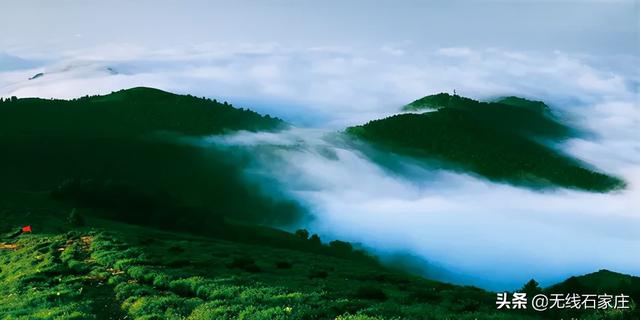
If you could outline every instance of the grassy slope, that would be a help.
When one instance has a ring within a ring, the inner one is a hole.
[[[441,319],[454,315],[459,319],[486,318],[507,319],[493,311],[494,295],[479,289],[443,284],[385,269],[372,260],[358,255],[340,255],[331,250],[319,251],[312,247],[288,248],[277,241],[256,243],[239,239],[232,241],[219,239],[214,236],[201,237],[124,224],[86,216],[88,226],[72,228],[63,220],[69,208],[42,195],[27,194],[15,197],[10,207],[4,204],[0,228],[6,232],[22,224],[34,222],[34,233],[20,236],[15,243],[17,248],[0,250],[0,294],[8,298],[0,300],[1,319],[92,319],[122,318],[165,319],[329,319],[348,314],[365,314],[386,319],[398,317],[419,319],[426,318]],[[285,237],[282,233],[254,227],[252,233],[259,233],[268,238]],[[45,213],[31,208],[28,215],[21,203],[49,208]],[[289,235],[291,242],[301,240]]]
[[[355,254],[345,255],[327,247],[297,246],[296,242],[309,242],[290,234],[266,228],[244,226],[253,238],[220,239],[218,235],[198,236],[131,225],[93,217],[90,212],[82,211],[87,225],[73,228],[65,219],[70,209],[66,204],[54,201],[46,194],[15,194],[12,203],[0,203],[0,231],[10,231],[30,222],[35,232],[4,242],[0,252],[0,319],[125,319],[217,319],[545,319],[574,316],[583,319],[631,319],[638,313],[591,311],[559,314],[495,310],[495,294],[471,287],[457,286],[428,280],[385,268],[369,258]],[[573,283],[577,278],[586,293],[608,292],[614,294],[622,292],[635,296],[638,278],[606,272],[606,281],[592,275],[570,279],[546,290],[550,293],[583,292]],[[256,234],[263,238],[255,242]]]
[[[405,110],[437,109],[433,112],[401,114],[347,129],[346,133],[392,151],[421,158],[441,161],[445,167],[474,172],[489,179],[534,187],[560,186],[602,192],[624,187],[624,182],[617,178],[596,171],[575,159],[539,142],[545,140],[558,141],[574,134],[571,129],[557,122],[549,113],[548,107],[542,103],[512,97],[504,99],[500,102],[484,103],[462,97],[441,94],[424,98],[406,106]]]

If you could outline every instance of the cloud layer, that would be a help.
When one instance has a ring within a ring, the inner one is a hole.
[[[436,50],[426,50],[407,42],[371,48],[312,47],[308,48],[291,48],[272,43],[257,45],[237,45],[213,43],[167,49],[153,49],[132,45],[106,45],[80,50],[63,51],[53,56],[42,54],[25,54],[28,58],[4,54],[5,68],[0,69],[0,95],[71,98],[89,94],[101,94],[127,87],[145,85],[172,91],[228,99],[264,112],[276,113],[295,123],[340,127],[361,122],[393,113],[403,104],[431,93],[456,90],[462,95],[483,99],[498,95],[519,95],[556,102],[564,107],[577,107],[581,104],[602,102],[613,103],[617,100],[632,101],[639,82],[637,71],[621,75],[615,65],[599,69],[589,65],[590,56],[577,57],[557,52],[545,54],[529,54],[496,49],[474,50],[467,48],[444,48]],[[27,80],[38,73],[45,73],[41,78]],[[627,57],[637,63],[637,57]]]

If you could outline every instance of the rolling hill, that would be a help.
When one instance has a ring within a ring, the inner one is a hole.
[[[104,203],[124,198],[118,217],[126,221],[143,221],[143,215],[151,212],[157,215],[144,218],[155,222],[156,226],[174,228],[173,224],[159,213],[169,214],[167,210],[150,210],[149,199],[164,199],[170,202],[172,207],[188,207],[191,214],[180,215],[193,226],[210,227],[219,221],[210,217],[286,225],[301,216],[302,208],[295,202],[279,197],[274,190],[263,191],[258,185],[247,180],[243,170],[252,161],[251,156],[239,149],[210,146],[204,147],[186,142],[201,136],[226,133],[240,130],[255,131],[273,131],[288,127],[282,120],[213,100],[184,95],[178,95],[151,88],[132,88],[101,96],[84,97],[72,100],[52,100],[32,98],[4,100],[0,105],[0,142],[3,152],[0,162],[0,198],[7,192],[52,190],[63,184],[99,188],[108,185],[102,191],[113,196]],[[74,198],[79,206],[96,206],[90,201]],[[142,206],[145,210],[130,210]]]
[[[0,136],[15,135],[33,136],[37,135],[64,136],[132,137],[153,132],[165,131],[188,135],[209,135],[240,130],[257,131],[282,129],[287,125],[280,119],[264,116],[249,110],[235,108],[226,102],[222,103],[215,100],[171,93],[151,88],[137,87],[111,93],[103,96],[88,96],[71,100],[51,100],[36,98],[8,99],[0,103]]]
[[[557,149],[553,144],[580,133],[559,122],[544,103],[515,97],[511,97],[488,103],[442,93],[417,100],[404,107],[405,111],[427,111],[422,113],[405,113],[378,120],[371,121],[363,125],[348,128],[346,132],[349,136],[365,141],[381,149],[423,160],[431,166],[473,173],[491,180],[535,188],[564,187],[597,192],[605,192],[624,187],[624,182],[618,178],[603,173]]]
[[[596,272],[580,276],[571,277],[564,281],[549,287],[545,291],[554,292],[573,292],[583,294],[610,294],[613,292],[623,292],[631,297],[636,301],[640,301],[640,277],[626,275],[606,270],[600,270]]]

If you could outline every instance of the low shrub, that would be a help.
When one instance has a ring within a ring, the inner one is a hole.
[[[292,267],[292,263],[288,261],[277,261],[275,264],[275,266],[279,269],[291,269]]]
[[[191,265],[191,263],[189,260],[183,259],[175,259],[177,260],[172,260],[167,262],[165,265],[169,267],[176,268],[186,267]]]
[[[227,267],[231,269],[240,269],[249,272],[259,272],[262,270],[256,264],[254,259],[246,257],[235,257],[228,265],[227,263]]]
[[[179,246],[170,246],[172,247],[168,248],[168,252],[175,254],[179,254],[185,252],[185,249]]]
[[[320,279],[324,279],[328,277],[328,272],[324,270],[311,270],[308,275],[309,280],[310,279],[314,279],[316,278]]]
[[[383,301],[387,299],[387,296],[383,290],[377,287],[373,286],[360,286],[356,291],[354,295],[356,297],[362,299],[374,300],[378,300]]]

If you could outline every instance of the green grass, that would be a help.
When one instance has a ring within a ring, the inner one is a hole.
[[[558,142],[577,133],[557,121],[543,103],[512,97],[493,103],[485,103],[462,97],[441,94],[424,98],[406,110],[423,110],[426,102],[436,106],[436,110],[419,114],[413,113],[401,114],[378,120],[371,121],[364,125],[347,128],[346,134],[373,144],[376,148],[414,157],[432,166],[470,172],[491,180],[535,188],[565,187],[598,192],[604,192],[622,188],[626,185],[621,179],[603,173],[563,153],[544,141]]]
[[[87,226],[73,228],[65,222],[66,207],[51,201],[51,208],[61,214],[31,212],[28,216],[15,210],[6,210],[1,224],[2,229],[9,230],[26,222],[34,221],[34,233],[20,236],[15,243],[18,250],[0,250],[0,294],[9,298],[0,300],[0,314],[2,319],[87,319],[113,316],[146,319],[330,319],[340,316],[347,319],[356,315],[391,319],[399,317],[421,319],[431,316],[435,319],[444,319],[444,315],[458,315],[462,319],[472,319],[478,314],[493,314],[493,295],[483,290],[440,283],[386,269],[371,259],[335,254],[326,246],[324,251],[306,247],[286,246],[275,242],[251,243],[196,236],[119,223],[86,215]],[[42,195],[31,195],[24,198],[47,203]]]

